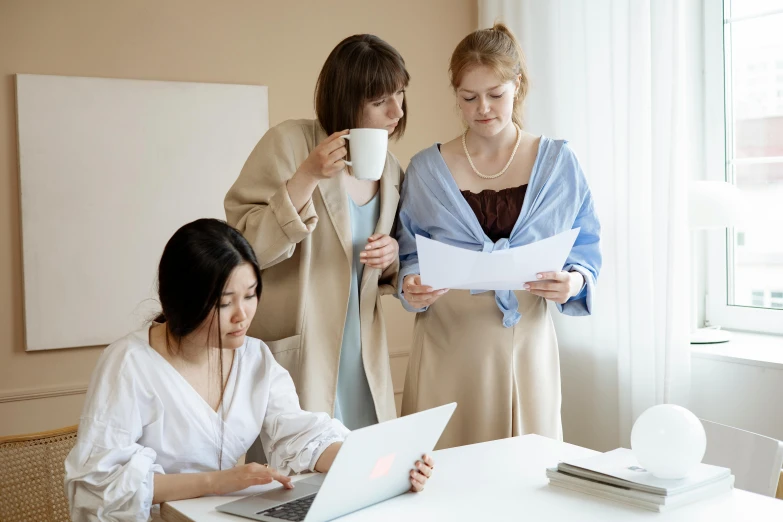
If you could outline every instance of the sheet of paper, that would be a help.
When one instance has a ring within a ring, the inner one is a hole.
[[[527,245],[488,253],[474,251],[452,246],[417,235],[416,239],[422,284],[428,285],[436,289],[520,290],[526,282],[535,281],[537,273],[562,270],[569,253],[578,235],[579,227]]]

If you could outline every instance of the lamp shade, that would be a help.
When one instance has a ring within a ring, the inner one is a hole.
[[[698,229],[717,228],[725,228],[745,224],[746,208],[743,194],[735,185],[722,181],[692,181],[689,185],[689,222],[690,228]]]
[[[706,436],[704,428],[699,419],[690,411],[680,406],[671,404],[661,404],[645,410],[634,423],[631,434],[631,445],[633,453],[640,464],[656,477],[664,479],[681,479],[686,477],[702,460],[706,450]]]

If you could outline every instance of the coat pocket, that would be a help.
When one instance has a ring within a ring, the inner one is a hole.
[[[301,348],[301,334],[273,341],[265,341],[270,350],[273,355],[299,349]]]
[[[266,343],[277,362],[288,371],[297,389],[299,388],[301,343],[302,339],[302,335],[300,334],[274,341],[270,341]]]

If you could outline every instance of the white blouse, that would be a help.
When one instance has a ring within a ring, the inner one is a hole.
[[[154,475],[212,471],[232,468],[260,434],[270,465],[285,474],[312,470],[321,454],[330,444],[344,439],[348,431],[340,422],[323,413],[312,413],[301,410],[293,382],[287,371],[277,363],[266,345],[258,339],[248,337],[244,345],[236,351],[225,392],[222,411],[215,412],[175,368],[148,343],[148,329],[142,329],[106,347],[92,375],[79,425],[77,443],[66,459],[65,487],[73,520],[148,520],[152,507]],[[222,446],[222,467],[218,462]]]

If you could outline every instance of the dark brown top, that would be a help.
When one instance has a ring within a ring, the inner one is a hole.
[[[483,230],[492,241],[496,242],[502,238],[509,238],[513,228],[519,216],[526,195],[527,184],[521,186],[504,189],[498,191],[486,190],[476,193],[465,190],[461,192],[463,196],[474,212]]]

